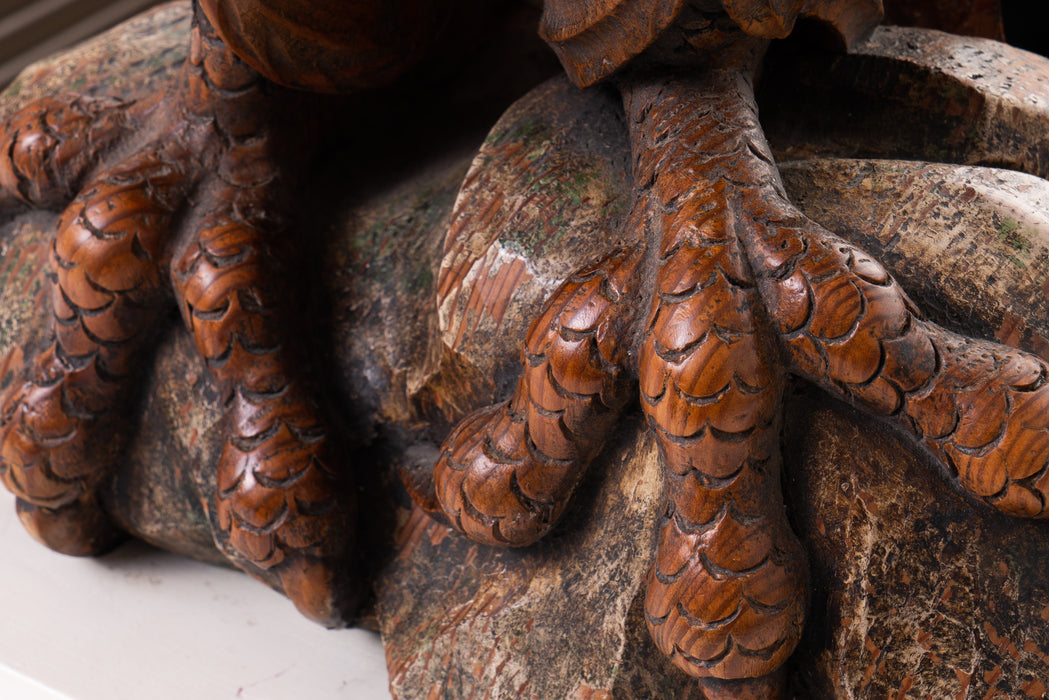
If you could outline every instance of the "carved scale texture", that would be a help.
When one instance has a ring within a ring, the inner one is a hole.
[[[969,492],[1009,513],[1044,517],[1049,389],[1042,360],[993,343],[966,339],[922,320],[906,296],[876,261],[805,218],[788,203],[757,119],[751,81],[745,71],[712,69],[696,76],[626,80],[623,87],[637,195],[628,224],[647,233],[645,259],[619,253],[572,277],[554,294],[529,333],[523,357],[524,374],[510,402],[472,415],[449,436],[436,471],[438,496],[452,523],[475,539],[492,544],[529,544],[550,528],[614,419],[619,401],[609,401],[609,385],[624,371],[623,348],[638,344],[641,403],[659,442],[667,470],[667,507],[644,604],[655,642],[678,666],[694,676],[728,680],[752,679],[757,693],[775,693],[777,672],[800,638],[805,606],[806,570],[803,552],[786,519],[779,482],[779,413],[786,371],[792,371],[877,415],[895,420],[918,435]],[[652,300],[643,326],[630,330],[644,296]]]
[[[624,365],[638,282],[641,251],[612,255],[570,277],[550,298],[528,333],[522,355],[524,373],[511,400],[472,415],[463,420],[447,440],[434,470],[438,500],[454,526],[479,542],[504,545],[528,545],[541,538],[559,518],[585,468],[605,440],[626,399]]]
[[[81,555],[108,547],[116,534],[95,493],[120,453],[120,409],[133,402],[138,365],[148,356],[153,326],[174,298],[224,398],[228,438],[217,470],[218,498],[212,510],[216,542],[232,561],[254,575],[270,569],[303,613],[326,624],[338,624],[343,610],[335,563],[345,561],[353,530],[347,492],[339,487],[337,452],[303,383],[301,359],[287,343],[289,300],[278,284],[284,269],[274,184],[279,181],[267,119],[267,84],[254,70],[238,60],[199,15],[192,31],[190,54],[174,89],[166,96],[133,106],[63,97],[30,106],[10,120],[0,170],[1,206],[64,207],[52,249],[52,315],[38,342],[31,341],[4,359],[0,420],[0,469],[5,484],[18,495],[20,513],[29,530],[54,549]],[[132,141],[129,156],[110,158],[118,139],[140,129],[149,137]],[[118,164],[91,172],[99,160],[118,160]],[[186,211],[190,192],[197,208]]]
[[[657,646],[688,674],[729,679],[756,678],[774,672],[790,654],[800,637],[806,602],[806,567],[804,554],[785,517],[780,483],[779,426],[784,379],[751,272],[735,233],[730,185],[722,179],[721,161],[739,149],[737,124],[722,115],[723,93],[688,101],[646,91],[627,92],[626,107],[631,126],[636,181],[648,190],[662,232],[654,293],[640,351],[641,404],[657,437],[666,466],[668,505],[644,603],[649,627]],[[731,176],[747,178],[746,170]]]
[[[969,493],[1009,514],[1030,517],[1047,517],[1049,450],[1049,367],[1035,356],[994,343],[965,338],[921,319],[915,307],[878,261],[801,215],[786,199],[769,150],[759,126],[750,87],[742,77],[717,72],[705,80],[722,83],[675,86],[679,116],[713,108],[702,95],[712,91],[727,97],[716,107],[717,121],[729,128],[710,131],[723,155],[709,161],[728,191],[733,223],[757,279],[758,286],[793,371],[871,412],[892,419],[919,437]],[[651,166],[657,170],[687,155],[681,146]]]
[[[3,142],[0,154],[0,211],[18,210],[20,204],[47,209],[61,208],[75,196],[88,170],[96,165],[99,156],[119,137],[125,133],[125,105],[108,98],[93,98],[74,95],[60,95],[38,101],[11,116],[3,126]]]
[[[278,332],[278,299],[273,289],[275,264],[268,259],[262,233],[228,211],[207,221],[196,244],[177,262],[175,285],[184,300],[183,312],[198,348],[227,399],[227,428],[230,433],[219,464],[217,514],[220,542],[229,554],[265,569],[283,562],[289,551],[319,546],[329,523],[323,518],[335,508],[334,476],[326,462],[332,457],[322,449],[326,432],[299,384],[288,376],[286,352]]]
[[[417,0],[393,2],[382,0],[240,0],[235,1],[199,0],[200,5],[220,35],[239,57],[268,79],[289,87],[327,92],[344,92],[386,84],[424,57],[448,21],[452,3],[448,0]]]
[[[539,34],[557,54],[569,77],[579,86],[587,86],[609,76],[625,63],[642,52],[673,22],[686,4],[686,0],[593,0],[586,2],[575,0],[544,0]]]
[[[60,219],[50,255],[50,318],[43,344],[31,349],[36,354],[27,358],[21,348],[4,360],[3,412],[0,416],[0,469],[5,485],[17,495],[22,520],[33,535],[66,553],[87,555],[112,545],[117,534],[100,511],[94,492],[111,467],[120,443],[109,435],[113,410],[130,399],[128,381],[140,365],[155,319],[154,307],[163,294],[162,252],[170,228],[174,201],[184,186],[178,172],[156,155],[144,155],[101,173],[69,203]],[[106,147],[120,133],[124,107],[108,101],[86,102],[73,98],[55,98],[13,116],[6,127],[9,141],[1,165],[4,204],[55,205],[78,188],[93,154]]]
[[[227,439],[218,467],[216,508],[213,520],[217,544],[233,561],[252,571],[253,567],[277,570],[284,589],[305,614],[327,624],[337,623],[338,603],[328,598],[340,587],[331,563],[344,560],[353,531],[347,494],[338,488],[338,457],[315,404],[304,387],[298,360],[288,342],[288,300],[278,287],[282,270],[275,248],[280,232],[270,217],[277,208],[270,195],[279,174],[270,155],[270,136],[265,116],[264,82],[233,56],[216,35],[201,32],[201,52],[192,51],[187,65],[199,65],[210,83],[205,95],[212,122],[227,144],[216,164],[217,177],[209,182],[209,207],[192,242],[172,264],[172,278],[182,314],[201,354],[225,398]]]

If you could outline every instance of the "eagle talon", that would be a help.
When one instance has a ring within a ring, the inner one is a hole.
[[[274,142],[284,136],[267,122],[268,102],[278,90],[228,49],[198,8],[192,30],[190,54],[170,90],[136,104],[71,95],[43,100],[17,113],[5,126],[6,146],[0,159],[0,210],[30,207],[63,209],[51,249],[51,312],[40,332],[48,341],[19,349],[6,358],[0,427],[0,476],[18,498],[19,515],[30,532],[54,550],[75,554],[97,554],[114,544],[121,535],[104,511],[99,494],[120,457],[119,429],[167,307],[178,306],[221,393],[233,397],[226,418],[229,441],[218,466],[219,493],[213,516],[216,544],[238,567],[284,590],[306,616],[335,627],[352,614],[351,586],[338,580],[353,540],[352,503],[332,503],[346,495],[344,465],[317,409],[300,387],[304,381],[287,326],[288,295],[278,282],[286,258],[275,225],[279,208],[274,192],[281,181]]]
[[[758,119],[752,84],[764,31],[779,29],[733,16],[744,32],[707,31],[718,23],[702,22],[688,40],[699,56],[695,68],[650,65],[618,76],[631,144],[635,205],[627,221],[641,229],[634,255],[651,265],[622,306],[608,309],[607,326],[617,314],[630,318],[615,347],[637,347],[641,405],[658,443],[666,474],[667,507],[646,589],[645,616],[656,644],[683,672],[698,678],[709,697],[775,697],[783,691],[783,664],[800,640],[807,602],[806,554],[787,522],[780,485],[779,436],[784,388],[791,374],[814,383],[872,414],[901,423],[956,474],[959,485],[988,504],[1014,515],[1046,517],[1049,462],[1049,366],[1034,356],[990,342],[964,338],[923,320],[910,300],[876,260],[807,219],[788,201]],[[501,518],[505,503],[517,497],[508,471],[529,469],[526,451],[506,449],[502,413],[482,410],[451,432],[435,470],[439,496],[456,528],[478,541],[495,543],[453,515],[467,512]],[[535,390],[548,375],[558,379],[551,396],[587,396],[561,386],[591,378],[590,348],[577,345],[559,352],[559,373],[535,370],[546,359],[533,346],[535,338],[560,328],[552,317],[573,285],[571,279],[555,292],[531,329],[522,354],[522,380],[510,406],[535,407],[537,418],[560,421],[551,433],[577,475],[612,427],[609,422],[584,450],[569,451],[575,431],[565,429],[565,409]],[[596,22],[582,40],[556,38],[571,77],[583,84],[597,79],[586,60],[606,25]],[[462,508],[441,490],[451,472],[466,472],[479,463],[473,489],[446,489],[470,507]],[[570,489],[554,500],[553,517],[565,511]],[[732,3],[735,12],[754,3]]]
[[[70,556],[94,556],[107,553],[128,537],[114,525],[99,506],[88,498],[82,498],[57,510],[35,505],[20,498],[16,502],[17,514],[24,527],[37,540],[51,549]]]

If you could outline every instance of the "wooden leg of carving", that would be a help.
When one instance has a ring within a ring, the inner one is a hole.
[[[171,214],[166,198],[181,186],[181,177],[152,156],[136,159],[103,174],[68,207],[60,221],[51,255],[52,315],[39,350],[33,357],[6,357],[0,426],[0,467],[5,485],[17,495],[20,517],[32,534],[52,548],[70,554],[93,554],[108,548],[118,535],[98,503],[96,489],[107,474],[121,446],[118,409],[130,399],[131,379],[142,358],[164,294],[162,253],[169,233]]]
[[[775,312],[776,324],[798,372],[826,389],[879,415],[890,417],[915,434],[957,476],[962,487],[985,502],[1011,515],[1049,518],[1049,367],[1039,358],[995,343],[968,339],[920,319],[918,311],[887,272],[866,253],[802,217],[785,203],[775,207],[752,231],[753,249],[764,252],[763,290]]]
[[[1041,359],[994,343],[974,341],[954,336],[928,323],[930,342],[939,358],[939,372],[925,385],[907,393],[903,410],[898,419],[920,437],[933,453],[950,467],[966,490],[987,503],[1011,515],[1044,518],[1049,515],[1049,369]]]
[[[525,546],[539,540],[556,522],[587,465],[601,447],[627,396],[623,382],[628,338],[636,304],[640,252],[615,254],[569,278],[552,296],[530,330],[521,356],[525,371],[510,402],[477,412],[465,419],[447,439],[434,472],[438,499],[453,525],[477,541],[497,545]]]
[[[750,268],[736,232],[737,191],[756,174],[738,159],[746,147],[744,124],[732,110],[734,100],[750,86],[742,74],[726,71],[704,76],[699,82],[656,81],[625,85],[624,102],[631,133],[635,180],[650,199],[653,218],[660,220],[659,263],[649,321],[642,340],[639,364],[642,405],[661,447],[667,474],[668,503],[646,595],[646,616],[655,644],[686,672],[700,678],[711,697],[776,697],[782,686],[781,666],[799,641],[805,612],[807,570],[804,553],[786,518],[779,479],[780,407],[785,379]]]
[[[795,372],[871,412],[894,420],[916,434],[957,475],[963,488],[1006,513],[1049,518],[1049,367],[1039,358],[992,343],[972,341],[921,320],[916,308],[878,262],[803,216],[787,201],[772,157],[759,124],[750,81],[741,72],[713,70],[699,77],[640,86],[640,99],[628,98],[636,122],[662,125],[633,130],[643,139],[638,154],[639,182],[660,181],[653,173],[681,172],[722,192],[721,200],[708,207],[683,188],[660,195],[663,202],[687,200],[681,211],[693,216],[692,228],[701,232],[712,225],[709,211],[731,212],[721,226],[731,228],[739,238],[772,322]]]
[[[350,582],[339,580],[338,566],[348,558],[353,527],[351,493],[345,486],[344,466],[320,416],[320,410],[309,399],[294,355],[286,344],[288,306],[278,285],[277,265],[265,235],[239,215],[235,202],[242,191],[227,187],[217,198],[224,205],[204,223],[198,237],[176,263],[173,272],[181,309],[199,350],[225,397],[228,436],[218,468],[218,498],[212,519],[218,546],[237,564],[252,574],[264,569],[277,572],[285,592],[305,615],[331,627],[341,623],[353,602],[339,598]]]
[[[806,568],[804,554],[786,519],[779,481],[779,415],[784,379],[762,337],[765,330],[754,310],[760,302],[739,261],[736,241],[730,237],[704,240],[702,245],[681,244],[664,262],[657,278],[657,296],[641,349],[640,363],[642,404],[661,447],[668,480],[668,504],[646,596],[646,615],[655,643],[678,666],[691,675],[724,679],[756,679],[776,673],[800,638],[806,602]],[[772,677],[756,683],[772,696],[778,678]]]
[[[24,204],[40,208],[58,209],[72,200],[89,170],[97,165],[100,156],[126,129],[126,105],[113,99],[63,95],[35,102],[11,116],[0,128],[4,138],[0,146],[0,212],[15,210]]]

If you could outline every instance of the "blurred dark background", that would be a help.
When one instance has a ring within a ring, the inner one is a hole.
[[[153,5],[160,4],[160,0],[0,0],[0,87],[6,86],[23,67],[91,36]]]
[[[1045,0],[1004,0],[1002,7],[1004,30],[1007,41],[1015,46],[1044,55],[1049,55],[1049,27],[1046,23],[1044,17],[1049,5]]]
[[[0,88],[7,85],[23,67],[91,36],[153,5],[160,4],[161,0],[0,0]],[[1049,55],[1049,31],[1042,20],[1043,11],[1049,4],[1046,0],[967,0],[957,3],[950,0],[886,0],[889,19],[909,24],[926,24],[935,26],[944,21],[936,14],[951,13],[956,17],[960,8],[978,8],[970,13],[975,17],[971,27],[963,21],[958,30],[987,36],[997,33],[982,25],[994,24],[998,13],[1007,41],[1022,48]]]

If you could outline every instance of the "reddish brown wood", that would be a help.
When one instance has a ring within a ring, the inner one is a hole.
[[[570,0],[546,0],[539,32],[557,54],[570,78],[579,86],[589,85],[609,76],[652,44],[662,32],[668,28],[687,5],[686,0],[596,0],[588,2],[574,2]]]
[[[111,436],[114,409],[128,400],[128,377],[146,348],[162,277],[156,254],[169,232],[171,214],[162,197],[177,193],[182,181],[155,159],[144,159],[102,172],[91,184],[82,189],[59,223],[51,251],[52,321],[48,334],[34,346],[5,359],[5,371],[21,378],[9,382],[3,395],[0,440],[4,482],[18,497],[19,515],[31,533],[53,548],[72,554],[93,554],[112,546],[118,534],[101,510],[96,492],[120,446]],[[124,104],[61,99],[33,105],[15,116],[4,130],[9,139],[3,159],[5,205],[23,201],[36,206],[58,205],[76,192],[95,157],[119,135],[126,114]],[[148,176],[159,197],[145,197],[140,186]]]
[[[667,472],[667,502],[645,600],[646,619],[657,646],[687,673],[705,679],[710,696],[774,696],[781,686],[780,667],[799,641],[806,603],[805,557],[786,519],[779,484],[780,405],[789,372],[911,431],[971,494],[1009,514],[1045,518],[1049,491],[1049,368],[1035,356],[962,337],[925,321],[877,261],[804,217],[787,200],[757,118],[751,79],[767,39],[787,36],[803,16],[823,20],[848,43],[865,36],[881,15],[879,0],[695,0],[549,1],[541,30],[579,86],[617,76],[631,136],[635,201],[625,225],[642,232],[644,244],[611,254],[571,278],[554,293],[533,325],[522,353],[523,375],[510,402],[469,416],[447,439],[434,471],[436,502],[457,529],[486,544],[527,545],[545,535],[567,508],[573,489],[614,426],[633,373]],[[55,549],[76,554],[99,553],[120,536],[100,505],[99,489],[120,456],[122,422],[159,316],[174,300],[226,406],[226,444],[217,468],[218,496],[210,508],[217,546],[237,565],[260,577],[268,571],[307,616],[336,625],[345,612],[354,505],[339,452],[309,389],[285,288],[276,128],[270,117],[278,91],[269,81],[326,92],[384,84],[421,57],[433,32],[438,3],[201,1],[189,59],[173,91],[138,104],[62,97],[34,104],[8,121],[0,159],[0,205],[64,208],[51,251],[52,298],[49,324],[3,361],[0,471],[30,532]],[[646,71],[622,71],[637,57]]]
[[[681,669],[696,676],[759,684],[765,694],[777,693],[777,671],[799,640],[806,599],[804,555],[785,518],[779,488],[779,409],[785,372],[792,371],[875,414],[891,418],[917,435],[966,490],[1008,514],[1045,517],[1049,436],[1046,414],[1048,367],[1037,357],[997,345],[964,338],[924,321],[884,269],[870,257],[804,217],[787,200],[757,118],[750,77],[762,50],[746,32],[726,33],[725,24],[713,21],[689,32],[689,43],[717,63],[704,70],[655,70],[621,79],[632,145],[637,206],[629,221],[644,228],[650,257],[641,297],[649,299],[648,321],[633,330],[640,347],[638,373],[643,408],[658,439],[668,475],[668,505],[646,599],[646,615],[656,643]],[[499,478],[472,489],[469,498],[441,500],[456,528],[489,542],[494,517],[536,510],[501,465]],[[525,455],[499,452],[504,414],[481,411],[454,431],[443,451],[461,465],[476,464],[477,479],[499,465],[523,464]],[[741,3],[732,19],[753,34],[770,36],[785,31],[802,8],[799,2],[775,14]],[[460,492],[460,484],[440,465],[436,473],[438,494]],[[581,347],[563,363],[583,379],[588,353]],[[482,533],[460,517],[465,510],[490,516]],[[754,686],[720,684],[717,693],[744,694]],[[555,412],[561,434],[571,442],[576,432]],[[545,502],[544,516],[564,511],[563,501]],[[547,491],[567,499],[568,488]],[[561,451],[569,461],[580,452]]]
[[[226,400],[228,443],[218,466],[219,494],[212,515],[217,545],[233,562],[252,573],[271,572],[303,613],[328,625],[339,624],[350,601],[340,598],[348,588],[335,577],[353,537],[350,500],[341,487],[341,463],[304,379],[296,348],[289,342],[289,298],[277,284],[286,254],[278,252],[279,176],[267,112],[271,108],[262,77],[231,53],[201,15],[193,28],[190,56],[170,93],[136,105],[64,97],[32,105],[8,121],[0,172],[2,206],[64,207],[52,249],[52,316],[39,341],[6,359],[0,438],[4,483],[18,495],[19,512],[28,529],[52,548],[74,554],[96,553],[110,546],[118,535],[100,506],[97,492],[120,455],[125,410],[133,404],[140,370],[150,351],[154,326],[174,300]],[[180,226],[190,194],[200,205],[187,230]],[[120,155],[124,143],[133,147],[130,156]]]
[[[201,7],[219,34],[238,56],[270,80],[291,87],[330,92],[341,92],[385,84],[423,57],[449,19],[450,0],[416,0],[392,2],[385,0],[242,0],[232,1],[199,0]]]
[[[731,219],[735,189],[719,178],[724,171],[712,164],[732,150],[736,137],[713,128],[710,119],[733,118],[724,100],[737,88],[723,78],[704,81],[682,95],[678,85],[644,85],[626,92],[627,115],[632,124],[637,183],[648,183],[652,214],[661,218],[658,267],[648,322],[641,332],[640,377],[642,406],[660,444],[668,479],[669,505],[647,591],[646,616],[657,646],[689,674],[729,679],[758,678],[776,671],[799,641],[806,603],[804,555],[785,518],[779,484],[779,417],[785,374],[777,360],[752,276]],[[693,110],[711,117],[697,120],[682,118]]]
[[[525,371],[512,400],[464,420],[449,438],[434,471],[440,505],[456,527],[478,541],[496,545],[526,546],[540,539],[559,518],[585,468],[605,441],[627,397],[624,388],[628,346],[625,342],[636,301],[640,251],[617,253],[574,275],[551,297],[530,331],[521,355]]]
[[[579,86],[587,86],[609,77],[647,50],[648,59],[663,64],[688,60],[681,47],[699,37],[701,54],[733,50],[732,38],[739,29],[753,36],[769,39],[785,37],[790,34],[797,20],[806,17],[821,21],[837,34],[847,46],[863,38],[877,25],[882,15],[882,0],[793,0],[771,3],[766,0],[546,0],[539,34],[557,54],[570,78]]]
[[[824,22],[841,37],[845,44],[849,45],[867,35],[882,17],[882,0],[794,0],[772,3],[761,0],[723,0],[722,4],[724,9],[743,31],[751,35],[767,38],[784,38],[792,32],[796,21],[801,18],[810,17]]]

